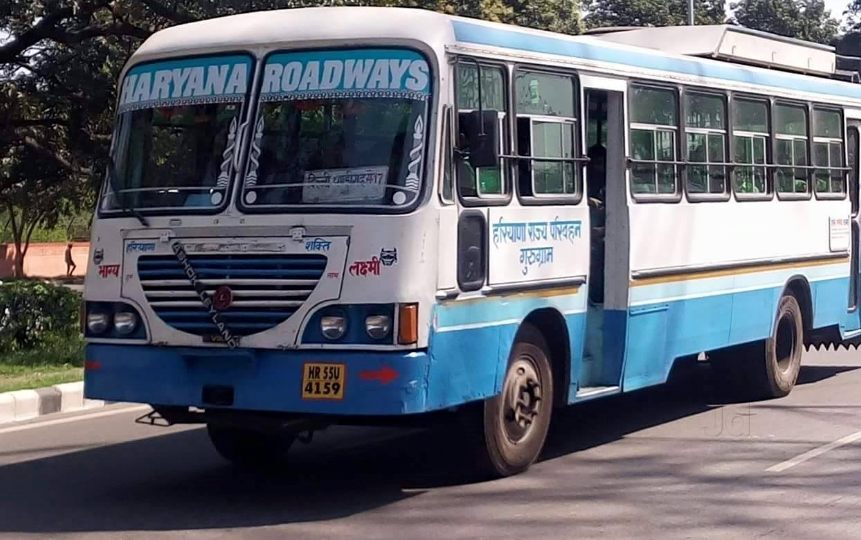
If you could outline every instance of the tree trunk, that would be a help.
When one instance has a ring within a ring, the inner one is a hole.
[[[26,253],[21,251],[16,247],[14,262],[13,273],[14,277],[20,279],[26,277],[24,271],[24,258]]]

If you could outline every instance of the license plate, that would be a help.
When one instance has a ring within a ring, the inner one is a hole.
[[[302,394],[302,399],[324,399],[339,400],[343,399],[345,382],[345,364],[327,363],[305,363],[303,367]]]

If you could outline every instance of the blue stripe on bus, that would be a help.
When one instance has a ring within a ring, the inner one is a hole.
[[[487,325],[454,327],[442,332],[432,327],[428,351],[389,353],[385,352],[301,350],[293,351],[246,349],[232,352],[225,349],[140,346],[88,345],[86,358],[101,365],[99,369],[86,371],[86,394],[92,398],[171,405],[206,406],[201,400],[203,385],[221,384],[234,387],[237,409],[333,414],[380,415],[410,414],[444,409],[497,394],[520,321],[535,309],[557,305],[580,306],[587,287],[582,287],[575,296],[495,298],[463,303],[470,315],[489,321]],[[675,358],[769,337],[776,307],[783,289],[783,285],[678,300],[658,301],[617,312],[606,311],[603,328],[620,340],[605,340],[602,378],[608,381],[624,357],[622,389],[628,391],[665,382]],[[859,314],[847,312],[846,303],[834,300],[848,297],[849,277],[811,281],[811,294],[815,311],[814,328],[838,325],[845,331],[859,328]],[[336,362],[347,364],[347,390],[343,401],[301,400],[301,365],[307,361]],[[576,401],[586,336],[586,312],[565,314],[571,352],[568,402]],[[377,370],[384,366],[393,367],[400,375],[391,385],[380,385],[361,376],[361,372]],[[437,305],[434,316],[452,323],[470,319],[448,305]]]
[[[630,294],[630,303],[635,306],[682,297],[696,297],[717,294],[727,294],[743,289],[767,288],[782,285],[793,275],[804,275],[809,282],[846,277],[849,273],[849,261],[828,265],[793,268],[763,269],[759,271],[711,277],[703,277],[694,279],[681,277],[677,280],[658,283],[642,284],[633,283]]]
[[[577,290],[554,296],[538,296],[527,293],[518,295],[481,297],[473,300],[454,301],[438,305],[435,314],[437,329],[444,331],[461,326],[492,325],[502,324],[514,320],[521,320],[533,311],[543,308],[553,308],[564,314],[586,312],[586,287],[579,287]]]
[[[621,49],[611,45],[603,45],[599,42],[587,42],[579,38],[556,37],[492,27],[460,21],[453,21],[454,32],[457,40],[462,42],[591,60],[694,76],[708,77],[750,84],[803,91],[819,94],[861,99],[861,86],[837,81],[745,67],[716,61],[666,56],[658,52],[639,51],[634,48]]]

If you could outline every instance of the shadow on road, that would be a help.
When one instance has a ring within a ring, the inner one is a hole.
[[[816,365],[812,366],[803,366],[797,380],[797,385],[803,385],[815,383],[828,379],[843,373],[861,369],[859,366],[850,366],[840,365],[836,366],[830,365]]]
[[[0,467],[0,532],[39,533],[114,531],[153,531],[250,527],[334,519],[368,511],[420,494],[423,489],[470,483],[469,463],[465,463],[448,431],[442,428],[406,431],[393,431],[377,429],[342,428],[296,449],[288,469],[267,474],[239,472],[224,464],[211,449],[204,430],[192,430]],[[633,432],[709,410],[711,399],[680,398],[669,388],[660,388],[588,403],[562,411],[556,416],[544,459],[551,459],[609,443]],[[805,368],[805,380],[809,382],[826,373],[828,368]]]

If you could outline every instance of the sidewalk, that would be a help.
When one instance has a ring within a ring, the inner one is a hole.
[[[0,424],[31,419],[45,415],[60,412],[69,412],[104,407],[105,401],[84,399],[84,382],[80,381],[31,390],[21,390],[10,392],[0,393]]]

